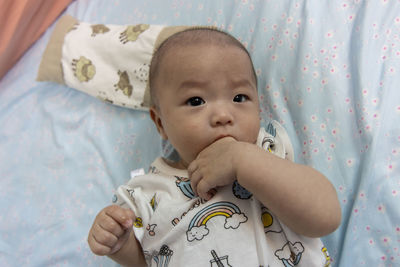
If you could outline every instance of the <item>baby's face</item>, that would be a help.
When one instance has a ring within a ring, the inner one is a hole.
[[[181,167],[187,167],[203,149],[222,137],[230,136],[240,141],[255,143],[257,138],[260,124],[258,94],[250,60],[245,52],[238,48],[233,46],[222,47],[214,45],[200,45],[182,47],[167,51],[161,66],[157,83],[158,84],[157,95],[159,109],[151,109],[152,117],[162,137],[169,140],[181,157]]]

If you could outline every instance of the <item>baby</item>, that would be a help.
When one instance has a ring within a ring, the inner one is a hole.
[[[152,104],[150,114],[162,138],[169,141],[179,154],[179,160],[175,162],[162,158],[157,158],[146,175],[136,176],[126,185],[118,188],[114,205],[104,208],[97,216],[89,233],[88,242],[91,249],[96,255],[106,255],[123,265],[136,266],[229,266],[327,266],[330,262],[326,249],[318,237],[329,234],[338,227],[341,217],[340,207],[335,190],[330,182],[320,173],[310,167],[294,163],[286,158],[290,158],[290,141],[283,142],[285,133],[282,127],[275,122],[269,125],[269,130],[260,129],[260,118],[256,76],[250,56],[244,46],[236,39],[224,32],[207,28],[195,28],[174,34],[161,44],[153,56],[149,76]]]

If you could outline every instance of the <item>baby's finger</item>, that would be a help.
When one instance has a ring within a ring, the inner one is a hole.
[[[111,248],[117,243],[118,239],[118,237],[112,233],[104,229],[101,225],[97,224],[95,224],[94,226],[93,224],[92,235],[93,239],[98,243],[104,246]]]
[[[116,205],[112,205],[105,210],[105,214],[109,216],[117,222],[127,229],[128,228],[132,227],[135,216],[133,212],[133,211],[121,207]]]
[[[194,194],[198,196],[197,186],[199,182],[202,178],[201,172],[197,171],[193,173],[192,174],[189,178],[190,178],[191,186],[193,190]]]
[[[187,169],[189,177],[189,179],[196,170],[197,170],[198,166],[197,162],[195,161],[197,160],[193,160],[189,165]]]
[[[99,220],[97,225],[99,226],[105,231],[109,232],[118,237],[124,234],[124,226],[121,225],[111,217],[107,215],[101,220]]]
[[[111,248],[102,244],[98,242],[97,241],[93,235],[90,235],[88,238],[88,243],[90,248],[93,253],[97,255],[102,256],[110,254],[111,250]]]
[[[209,183],[207,180],[203,179],[199,181],[197,185],[197,190],[198,196],[199,196],[204,199],[207,200],[211,199],[214,195],[215,193],[213,192],[216,192],[214,188],[215,186]]]

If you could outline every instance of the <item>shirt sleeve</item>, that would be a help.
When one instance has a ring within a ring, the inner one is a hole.
[[[258,137],[257,141],[257,145],[265,150],[270,152],[279,157],[287,159],[294,162],[294,154],[293,147],[291,143],[290,139],[284,127],[276,121],[274,120],[268,124],[267,128],[261,128]]]
[[[126,185],[119,186],[114,197],[113,202],[118,205],[122,207],[131,209],[135,213],[136,217],[133,227],[134,232],[139,242],[141,242],[145,233],[148,223],[154,211],[152,207],[152,200],[150,196],[144,192],[140,186],[133,186],[130,182]]]

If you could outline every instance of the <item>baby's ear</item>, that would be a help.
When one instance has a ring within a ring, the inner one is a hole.
[[[159,133],[164,140],[168,140],[168,136],[166,134],[162,123],[162,119],[160,113],[160,112],[156,107],[152,106],[149,110],[150,116],[152,120],[156,126]]]

